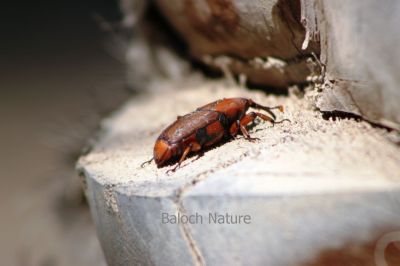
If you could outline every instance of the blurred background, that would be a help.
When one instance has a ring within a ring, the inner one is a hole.
[[[1,214],[0,251],[1,265],[101,265],[105,264],[90,216],[89,210],[81,191],[80,182],[74,167],[82,148],[97,129],[99,120],[127,98],[131,91],[126,84],[123,51],[117,49],[125,41],[100,25],[105,21],[118,24],[122,16],[116,0],[67,1],[33,1],[29,2],[9,1],[1,7],[0,76],[0,172],[1,176],[0,197]]]
[[[328,74],[333,74],[333,80],[326,80],[319,92],[325,100],[319,109],[326,112],[337,111],[336,97],[329,98],[331,91],[339,93],[351,86],[356,96],[360,88],[365,92],[366,84],[357,82],[360,76],[368,81],[368,91],[355,100],[369,119],[398,128],[398,68],[392,56],[399,53],[397,35],[380,30],[381,21],[395,33],[398,26],[396,9],[375,7],[373,0],[366,5],[355,2],[344,4],[329,2],[324,8],[333,13],[320,21],[330,27],[321,46],[319,34],[310,22],[305,29],[300,22],[300,1],[278,0],[266,1],[274,4],[267,12],[254,1],[239,0],[243,4],[235,6],[229,1],[178,1],[182,8],[178,10],[166,0],[147,5],[155,2],[143,0],[63,0],[55,1],[26,2],[9,1],[1,6],[0,41],[0,181],[0,265],[106,265],[75,168],[76,161],[96,134],[101,120],[139,90],[157,88],[157,79],[175,81],[191,73],[190,80],[195,79],[194,72],[201,70],[209,78],[224,75],[238,80],[243,85],[256,85],[268,92],[286,94],[288,86],[295,84],[301,89],[311,81],[318,81],[322,66],[318,61],[321,51],[341,59],[328,61]],[[347,102],[338,111],[352,113],[353,97]],[[379,15],[369,16],[357,11],[366,9]],[[313,15],[319,12],[307,12],[309,21],[316,21]],[[378,30],[358,31],[359,24],[365,28]],[[336,20],[335,14],[343,24],[330,22]],[[393,51],[380,47],[389,44]],[[250,22],[257,22],[262,18],[266,24]],[[329,69],[344,71],[335,72],[329,73]],[[369,20],[372,16],[383,20]],[[356,37],[359,42],[348,42]],[[394,143],[399,143],[397,132]],[[305,5],[313,11],[314,5]],[[389,40],[376,42],[384,37]],[[370,56],[364,57],[367,50]]]

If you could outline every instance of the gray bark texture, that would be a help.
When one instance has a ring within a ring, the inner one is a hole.
[[[392,134],[382,129],[373,128],[367,123],[348,119],[335,121],[321,119],[321,114],[313,108],[315,90],[311,90],[301,99],[294,92],[288,97],[266,96],[261,92],[250,91],[218,81],[196,80],[189,76],[185,82],[163,84],[166,90],[131,100],[111,117],[103,122],[101,136],[90,153],[81,158],[78,166],[86,181],[86,193],[106,257],[110,265],[296,265],[324,260],[324,252],[328,252],[334,261],[346,255],[352,260],[374,263],[378,239],[400,227],[400,163],[399,148],[389,140]],[[203,157],[189,157],[175,173],[165,174],[172,166],[159,168],[153,163],[141,167],[142,163],[152,157],[152,150],[155,140],[162,130],[178,116],[189,112],[206,103],[224,97],[248,97],[272,107],[282,103],[287,111],[278,114],[278,119],[287,118],[293,121],[272,126],[261,122],[250,130],[250,135],[261,139],[253,143],[241,137],[207,151]],[[251,215],[251,224],[213,224],[208,221],[209,214],[216,212],[222,214]],[[190,224],[161,222],[163,213],[171,215],[201,215],[204,222]]]
[[[189,46],[191,55],[204,63],[216,68],[226,68],[234,73],[245,75],[251,82],[274,87],[286,87],[292,84],[304,83],[312,68],[307,61],[312,52],[319,54],[319,48],[316,42],[311,41],[305,50],[300,49],[305,35],[305,30],[300,21],[300,3],[296,1],[288,1],[284,0],[274,1],[267,0],[243,1],[209,0],[205,1],[187,0],[156,0],[157,4],[165,16],[186,41]]]
[[[239,75],[240,85],[224,80],[213,80],[193,70],[185,57],[176,53],[162,42],[154,42],[153,34],[165,34],[162,26],[152,28],[151,34],[145,34],[151,21],[136,19],[138,13],[145,14],[143,1],[124,0],[124,10],[139,33],[127,52],[130,75],[134,81],[150,91],[132,99],[103,122],[101,133],[90,152],[79,160],[78,168],[84,180],[86,193],[106,258],[110,265],[328,265],[384,265],[388,261],[397,266],[400,262],[396,249],[385,249],[389,244],[400,239],[400,167],[399,132],[371,126],[370,120],[398,129],[400,113],[398,82],[400,35],[396,33],[400,18],[400,5],[398,1],[353,1],[303,0],[299,1],[269,0],[158,0],[152,2],[189,47],[190,56],[212,68],[220,69],[229,79]],[[141,163],[151,158],[154,141],[164,128],[176,119],[200,106],[224,97],[248,97],[268,106],[283,105],[286,111],[278,114],[278,119],[288,118],[291,122],[277,124],[259,123],[250,128],[250,135],[261,139],[252,143],[240,137],[209,150],[201,157],[193,156],[184,161],[181,168],[170,175],[165,174],[169,167],[157,168],[154,162],[141,168]],[[247,214],[252,217],[252,224],[212,224],[206,220],[209,214],[214,213]],[[202,224],[166,224],[162,222],[162,213],[192,215],[198,214],[205,218]],[[354,113],[365,119],[323,119],[322,111]],[[264,86],[265,91],[247,90],[245,80]],[[286,96],[265,94],[271,87],[288,92]],[[141,7],[140,12],[129,13],[134,6]],[[298,88],[306,84],[304,90]]]
[[[321,95],[317,99],[317,106],[323,111],[339,111],[357,114],[368,120],[399,129],[400,119],[400,76],[397,72],[400,68],[400,35],[396,33],[400,24],[400,3],[396,0],[381,2],[371,0],[363,1],[350,1],[342,0],[336,1],[314,0],[289,1],[283,0],[199,0],[156,0],[157,5],[166,18],[186,42],[193,57],[214,68],[245,77],[248,81],[269,87],[284,88],[292,84],[301,84],[318,80],[323,82]],[[322,79],[315,78],[321,73]]]
[[[399,73],[400,65],[400,37],[398,33],[400,22],[400,2],[395,0],[389,1],[350,1],[302,0],[302,21],[306,28],[307,34],[303,49],[307,44],[307,40],[319,40],[321,53],[320,60],[326,68],[324,89],[316,104],[322,111],[331,111],[336,110],[358,114],[366,118],[398,129],[400,121],[400,77]]]

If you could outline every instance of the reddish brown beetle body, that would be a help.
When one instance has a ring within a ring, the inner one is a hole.
[[[171,170],[173,171],[179,167],[181,163],[190,152],[197,152],[219,142],[224,138],[236,136],[239,130],[249,140],[254,140],[249,134],[245,126],[251,122],[257,117],[273,123],[279,123],[283,121],[275,122],[275,116],[270,109],[278,109],[283,112],[283,106],[270,107],[266,107],[256,103],[250,99],[242,98],[230,98],[216,101],[201,107],[186,115],[178,117],[176,121],[166,128],[157,139],[154,148],[154,153],[153,158],[159,168],[170,162],[179,158],[179,162],[176,167]],[[245,113],[251,107],[257,109],[261,109],[269,113],[270,116],[256,112]]]

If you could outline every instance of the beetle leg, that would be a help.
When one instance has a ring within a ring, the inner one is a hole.
[[[191,150],[192,148],[192,144],[191,144],[187,147],[186,147],[178,163],[174,168],[170,169],[166,172],[168,174],[170,172],[174,172],[179,168],[181,164],[185,159]]]
[[[250,137],[250,136],[246,128],[241,123],[240,125],[240,129],[242,133],[245,137],[246,139],[250,141],[255,141],[260,139],[258,138],[254,138]]]
[[[273,126],[276,124],[277,124],[281,123],[285,121],[292,122],[288,119],[283,119],[279,121],[277,121],[261,113],[255,112],[256,116],[257,116],[264,120],[265,121],[271,122]]]
[[[154,160],[154,157],[150,159],[151,160],[146,161],[141,164],[141,168],[143,168],[145,164],[147,164],[152,163],[150,162]]]
[[[277,124],[285,122],[285,121],[290,122],[292,121],[288,119],[283,119],[279,121],[274,121],[273,124]]]
[[[274,119],[264,114],[257,112],[252,112],[248,114],[245,116],[251,115],[252,117],[254,116],[253,120],[257,117],[259,117],[265,121],[273,123],[272,124],[272,125],[281,123],[285,121],[292,122],[288,119],[283,119],[279,121],[274,120]]]
[[[237,134],[240,127],[240,123],[238,119],[237,121],[234,122],[231,126],[229,130],[230,135],[234,138]]]
[[[258,115],[259,114],[264,115],[260,113],[251,112],[242,117],[242,118],[239,123],[240,130],[247,140],[251,141],[256,140],[260,140],[257,138],[252,138],[248,132],[245,126],[253,121]],[[268,116],[263,115],[266,117]],[[271,120],[273,119],[271,118],[270,118]]]
[[[251,141],[252,140],[258,140],[258,138],[251,138],[245,126],[255,120],[256,117],[259,117],[265,121],[271,122],[274,126],[275,123],[281,123],[287,119],[282,120],[277,122],[272,118],[264,114],[257,112],[251,112],[247,114],[240,120],[240,128],[242,133],[245,137],[247,139]]]

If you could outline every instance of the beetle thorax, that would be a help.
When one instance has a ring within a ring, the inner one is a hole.
[[[241,118],[246,112],[248,108],[247,100],[238,98],[234,98],[232,99],[227,99],[219,105],[216,107],[217,111],[224,113],[230,121],[235,121]]]

